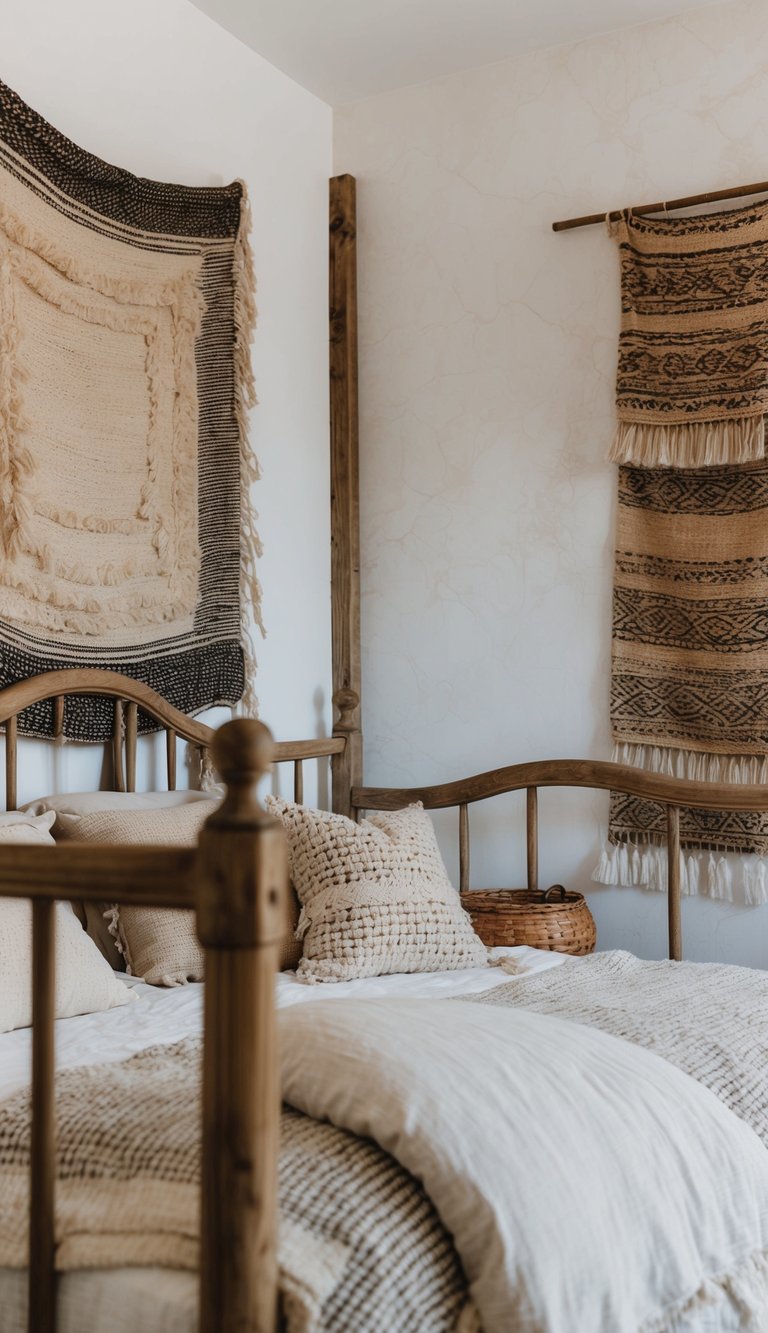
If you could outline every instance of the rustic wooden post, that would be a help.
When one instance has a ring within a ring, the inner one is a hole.
[[[333,728],[333,735],[345,739],[344,751],[332,757],[332,811],[351,817],[356,817],[351,802],[352,788],[362,785],[362,733],[356,720],[359,714],[359,697],[353,689],[336,690],[333,701],[340,715]]]
[[[350,789],[362,782],[360,596],[359,464],[356,214],[356,183],[354,177],[345,174],[330,180],[329,291],[331,475],[331,547],[332,681],[334,701],[341,715],[333,734],[346,736],[345,757],[337,757],[333,765],[333,808],[337,813],[351,814]]]
[[[288,923],[288,883],[286,843],[280,825],[263,811],[257,799],[257,785],[272,760],[273,744],[268,728],[252,720],[242,719],[225,724],[216,734],[212,749],[213,760],[228,788],[223,802],[203,828],[199,842],[198,933],[205,950],[205,1033],[203,1083],[203,1136],[200,1333],[274,1333],[278,1321],[276,1235],[280,1093],[274,993],[279,951]]]

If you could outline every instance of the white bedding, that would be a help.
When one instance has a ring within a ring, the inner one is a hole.
[[[191,1333],[195,1326],[197,1283],[192,1274],[155,1269],[127,1269],[68,1273],[59,1278],[59,1333],[134,1333],[137,1328],[151,1329],[153,1333]],[[164,991],[122,976],[135,991],[139,1001],[116,1010],[59,1021],[56,1025],[57,1059],[60,1068],[120,1060],[154,1044],[171,1043],[200,1031],[203,987],[199,983]],[[465,971],[365,979],[332,985],[306,985],[297,982],[293,973],[280,974],[276,982],[279,1007],[333,999],[430,998],[459,994],[470,995],[510,981],[508,973],[493,967]],[[0,1098],[10,1094],[29,1081],[30,1031],[18,1031],[0,1036]],[[0,1333],[25,1333],[26,1274],[0,1269]],[[513,957],[518,971],[541,971],[564,961],[560,955],[522,948],[493,951],[495,956]],[[716,1311],[701,1310],[689,1320],[682,1321],[675,1333],[731,1333],[739,1323],[724,1323]]]
[[[135,1269],[65,1273],[59,1277],[58,1333],[135,1333],[138,1328],[156,1333],[190,1333],[196,1326],[197,1283],[193,1275],[169,1270]],[[149,1046],[175,1042],[201,1031],[203,986],[195,983],[171,989],[148,986],[121,973],[120,978],[135,991],[137,1002],[114,1010],[62,1020],[56,1023],[57,1064],[60,1068],[122,1060]],[[457,971],[368,978],[331,985],[309,985],[298,982],[293,973],[279,973],[277,980],[277,1002],[280,1007],[331,999],[417,998],[476,993],[509,981],[509,975],[498,966]],[[31,1031],[20,1030],[0,1035],[0,1099],[28,1083],[31,1057]],[[26,1333],[26,1273],[0,1268],[0,1333]],[[520,972],[539,972],[563,962],[562,955],[520,947],[492,950],[493,959],[511,958]]]
[[[149,986],[123,974],[117,974],[135,992],[139,1001],[118,1009],[61,1020],[56,1025],[57,1066],[65,1068],[124,1059],[150,1046],[174,1042],[201,1031],[203,985],[196,983],[169,989]],[[279,973],[277,980],[277,1006],[331,999],[397,997],[430,998],[442,995],[475,994],[511,979],[500,967],[481,967],[466,970],[377,977],[334,984],[310,985],[298,982],[294,973]],[[28,1083],[31,1057],[31,1030],[25,1029],[0,1035],[0,1099]],[[523,947],[491,950],[493,959],[512,958],[520,972],[538,972],[563,962],[562,955]]]
[[[285,1009],[278,1017],[284,1096],[291,1107],[377,1143],[420,1180],[457,1249],[485,1333],[670,1333],[688,1325],[690,1314],[711,1303],[721,1316],[721,1326],[764,1331],[768,1305],[768,1154],[756,1132],[707,1088],[656,1053],[587,1025],[521,1008],[428,998],[415,1004],[403,1000]]]

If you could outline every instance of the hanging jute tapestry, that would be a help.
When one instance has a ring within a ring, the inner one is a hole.
[[[254,303],[245,188],[240,182],[221,188],[190,188],[140,179],[77,148],[0,83],[0,687],[42,671],[68,667],[109,667],[147,683],[186,713],[242,699],[253,708],[252,622],[259,624],[259,592],[254,569],[258,546],[249,496],[256,469],[247,440],[247,410],[254,400],[250,356]],[[112,701],[67,699],[64,734],[79,740],[106,740],[112,728]],[[52,704],[42,704],[20,716],[21,730],[43,736],[53,733]]]
[[[611,709],[615,760],[680,777],[723,782],[768,782],[768,463],[765,459],[765,414],[768,409],[768,205],[760,204],[712,216],[653,219],[625,216],[616,228],[621,254],[622,310],[617,393],[619,424],[611,457],[620,464],[614,593]],[[754,902],[768,901],[768,817],[692,810],[681,814],[683,890]],[[664,813],[652,803],[613,794],[608,843],[594,878],[601,882],[667,887]]]

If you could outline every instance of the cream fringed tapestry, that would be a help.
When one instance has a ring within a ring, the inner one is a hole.
[[[257,470],[247,440],[247,410],[254,400],[250,355],[254,300],[246,187],[192,188],[141,180],[75,147],[0,83],[0,687],[44,670],[71,667],[112,667],[149,684],[186,713],[242,699],[253,708],[252,618],[259,624],[259,591],[254,569],[258,549],[249,492]],[[104,740],[112,731],[111,700],[67,700],[64,734],[80,740]],[[53,704],[40,704],[20,715],[23,731],[50,736]]]
[[[764,421],[768,405],[768,205],[760,204],[705,217],[652,219],[626,215],[618,225],[622,281],[622,312],[617,393],[619,424],[612,456],[620,465],[614,592],[611,710],[615,760],[679,777],[725,782],[768,782],[768,463],[765,459]],[[755,903],[768,901],[768,816],[695,811],[681,813],[683,891]],[[667,886],[664,813],[654,804],[614,793],[611,803],[609,839],[594,878],[603,883]]]

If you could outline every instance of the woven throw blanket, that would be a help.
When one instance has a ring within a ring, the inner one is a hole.
[[[282,1119],[279,1173],[280,1209],[279,1264],[288,1333],[328,1330],[337,1333],[379,1333],[386,1329],[428,1329],[433,1333],[473,1333],[475,1323],[462,1272],[451,1241],[420,1185],[374,1143],[286,1108]],[[58,1270],[149,1265],[191,1270],[197,1269],[199,1230],[199,1039],[148,1049],[121,1063],[66,1070],[57,1076],[58,1171],[56,1232]],[[25,1090],[0,1103],[0,1268],[25,1268],[27,1261],[27,1217],[29,1145],[29,1095]]]
[[[764,457],[764,414],[768,407],[768,205],[760,204],[708,217],[647,219],[626,215],[617,227],[621,260],[622,316],[617,384],[618,429],[611,456],[620,463],[614,587],[611,716],[616,761],[670,775],[717,782],[768,782],[768,464]],[[755,903],[768,901],[768,816],[692,811],[681,814],[683,891]],[[666,830],[663,812],[653,804],[613,794],[607,844],[594,877],[600,882],[666,888]]]
[[[569,958],[560,966],[544,973],[521,977],[471,1000],[487,1005],[516,1006],[545,1015],[554,1015],[597,1028],[655,1052],[704,1085],[755,1131],[768,1149],[768,974],[758,970],[730,965],[641,960],[624,951],[609,951],[581,959]]]
[[[741,1327],[762,1328],[768,1304],[768,1154],[758,1136],[709,1090],[651,1051],[597,1029],[522,1009],[425,998],[418,1000],[323,1001],[280,1009],[278,1019],[284,1095],[299,1110],[372,1138],[419,1178],[457,1246],[484,1333],[664,1333],[694,1327],[690,1316],[704,1305],[719,1308],[710,1326],[725,1329],[732,1322],[716,1316],[738,1291]]]
[[[0,687],[45,670],[68,667],[114,668],[150,685],[186,713],[252,696],[251,624],[260,620],[254,567],[258,546],[248,492],[257,470],[246,439],[247,410],[254,400],[249,348],[254,317],[253,273],[248,243],[249,216],[244,185],[192,189],[138,178],[76,147],[0,83]],[[78,740],[106,740],[112,727],[110,699],[68,699],[64,734]],[[28,734],[53,734],[53,704],[40,704],[22,713],[19,726]],[[140,729],[151,730],[152,722],[140,714]]]

